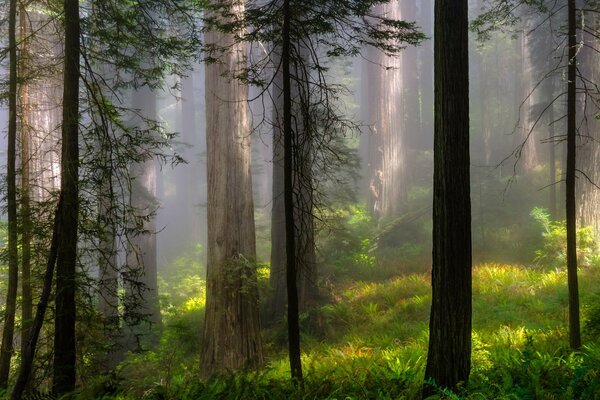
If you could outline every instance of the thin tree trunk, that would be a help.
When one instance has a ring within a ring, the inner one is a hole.
[[[294,220],[293,177],[293,171],[294,141],[292,127],[291,72],[291,53],[290,30],[291,19],[290,0],[283,1],[282,54],[283,96],[283,127],[284,149],[284,198],[286,233],[286,275],[288,306],[288,325],[289,359],[292,379],[297,383],[303,381],[300,347],[300,338],[299,317],[297,283],[296,242]]]
[[[466,383],[469,377],[471,354],[472,294],[471,222],[469,141],[468,4],[467,0],[435,0],[435,42],[434,46],[435,70],[435,115],[433,237],[432,300],[429,330],[430,334],[425,379],[439,387],[455,390],[461,382]],[[424,389],[424,397],[433,391],[433,386],[427,385]]]
[[[207,158],[208,172],[208,243],[206,308],[202,339],[201,360],[201,376],[206,377],[246,368],[257,368],[263,361],[258,309],[258,294],[256,268],[254,261],[256,255],[254,210],[252,194],[250,132],[248,105],[248,86],[231,75],[246,67],[247,57],[246,43],[236,43],[235,34],[211,30],[205,34],[205,44],[213,44],[226,49],[220,56],[220,62],[207,64],[205,77]],[[227,6],[231,15],[241,15],[244,11],[244,0],[230,0],[220,3]]]
[[[566,175],[566,210],[567,232],[567,260],[569,303],[569,338],[571,348],[576,349],[581,348],[581,340],[579,306],[579,297],[577,271],[576,215],[575,192],[576,156],[576,57],[577,46],[576,29],[576,7],[575,0],[568,0],[568,53],[569,57],[568,72],[567,103],[567,152]]]
[[[51,292],[54,274],[54,269],[57,261],[58,245],[59,247],[62,221],[63,195],[61,193],[54,217],[54,223],[50,249],[48,257],[41,296],[37,308],[35,318],[32,323],[22,356],[18,376],[11,396],[11,400],[20,400],[27,386],[30,376],[40,333],[45,318],[45,314],[47,309]]]
[[[17,124],[17,59],[16,26],[17,0],[11,0],[9,10],[9,91],[8,95],[9,111],[7,155],[7,203],[8,225],[8,261],[9,265],[8,278],[8,287],[3,329],[2,344],[0,351],[0,388],[7,388],[13,349],[13,342],[18,284],[18,239],[16,185],[16,146]]]
[[[80,35],[79,0],[64,0],[65,39],[64,62],[64,77],[61,164],[61,195],[64,203],[61,209],[61,230],[57,256],[56,299],[53,380],[53,392],[58,395],[74,391],[76,379],[76,348],[75,333],[76,311],[76,277],[78,222],[78,188],[79,152],[78,139],[79,109]]]
[[[20,160],[21,164],[21,228],[22,232],[21,241],[21,264],[22,270],[21,274],[22,306],[21,352],[24,353],[33,315],[31,276],[31,247],[32,237],[30,195],[31,191],[30,184],[31,175],[30,170],[31,155],[30,130],[30,114],[29,83],[25,81],[28,77],[28,67],[31,60],[29,50],[29,33],[26,7],[22,1],[20,9],[20,30],[21,44],[19,64],[21,81],[20,90],[21,113],[20,122],[21,154]]]

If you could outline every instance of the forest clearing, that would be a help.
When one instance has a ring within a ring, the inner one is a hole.
[[[594,0],[5,0],[0,5],[0,170],[0,399],[137,400],[264,399],[600,399],[600,4]]]

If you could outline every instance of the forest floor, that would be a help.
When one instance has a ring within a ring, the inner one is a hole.
[[[331,289],[331,302],[304,315],[302,319],[305,383],[301,389],[290,384],[285,345],[285,328],[282,324],[264,331],[268,364],[262,372],[238,374],[202,383],[198,380],[197,323],[202,318],[203,298],[190,299],[167,317],[163,338],[157,351],[132,357],[120,366],[110,382],[99,378],[91,379],[80,394],[81,399],[105,396],[107,386],[117,391],[109,399],[414,399],[419,398],[426,360],[430,298],[430,282],[427,274],[412,274],[380,282],[347,282]],[[580,270],[580,287],[585,344],[581,351],[573,352],[568,348],[566,272],[511,265],[484,264],[476,267],[473,274],[473,343],[471,379],[462,393],[439,392],[440,398],[496,399],[600,399],[600,342],[598,338],[600,313],[600,271],[594,267]]]

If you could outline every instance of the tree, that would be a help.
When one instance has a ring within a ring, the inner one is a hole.
[[[429,330],[430,334],[425,378],[428,384],[423,388],[425,396],[433,391],[433,387],[456,389],[469,378],[471,354],[472,286],[470,180],[469,142],[468,53],[468,1],[435,0],[434,67],[435,92],[434,125],[434,175],[432,299]]]
[[[577,52],[576,7],[575,0],[568,0],[567,6],[568,10],[568,46],[567,91],[567,151],[566,174],[566,211],[568,288],[569,296],[569,338],[570,346],[574,349],[580,348],[581,342],[578,283],[577,270],[577,242],[575,182],[576,168],[576,141],[577,135],[576,116]]]
[[[17,68],[18,70],[16,31],[17,0],[11,0],[9,8],[9,98],[9,113],[7,155],[7,203],[8,225],[8,260],[9,266],[8,287],[1,348],[0,353],[0,388],[6,388],[7,386],[13,349],[13,342],[18,284],[18,242],[16,176],[16,147],[17,125]]]
[[[244,69],[247,61],[246,44],[235,39],[240,36],[240,31],[224,32],[209,28],[205,34],[205,43],[209,46],[222,46],[226,49],[220,55],[220,61],[207,64],[205,77],[207,158],[208,168],[208,248],[206,309],[202,339],[201,362],[201,373],[204,377],[245,367],[254,368],[262,363],[262,346],[259,327],[257,278],[255,264],[255,248],[254,215],[250,166],[250,130],[248,114],[248,84],[227,75]],[[240,0],[228,0],[214,6],[224,6],[228,17],[219,22],[226,23],[244,13],[244,2]],[[211,11],[211,17],[220,19],[218,11]]]
[[[53,393],[64,394],[74,390],[76,376],[75,364],[76,360],[75,337],[76,305],[75,295],[77,283],[76,269],[77,261],[79,186],[79,115],[80,33],[79,0],[64,0],[64,9],[65,31],[63,111],[61,161],[61,194],[63,203],[61,209],[61,221],[57,253],[55,334],[54,338]]]

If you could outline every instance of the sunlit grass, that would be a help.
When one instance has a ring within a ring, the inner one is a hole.
[[[345,286],[336,288],[332,301],[302,316],[302,357],[306,380],[304,388],[299,390],[290,384],[285,342],[285,326],[276,326],[266,333],[269,339],[277,332],[282,339],[279,345],[269,347],[268,362],[261,372],[238,374],[201,384],[197,377],[198,345],[187,345],[187,341],[199,338],[199,323],[203,316],[204,296],[188,298],[168,316],[166,334],[157,353],[132,359],[123,366],[123,384],[127,384],[128,398],[203,399],[221,398],[260,399],[296,398],[313,399],[419,399],[426,361],[430,300],[430,278],[428,274],[412,274],[381,282],[348,282]],[[584,351],[574,353],[568,348],[566,272],[517,265],[483,264],[473,269],[473,334],[471,381],[463,397],[471,399],[511,399],[532,398],[549,399],[592,398],[600,393],[600,384],[593,384],[600,379],[600,346],[587,338]],[[600,282],[598,270],[587,268],[580,271],[581,303],[586,305]],[[268,270],[263,267],[259,273],[261,281],[268,279]]]

